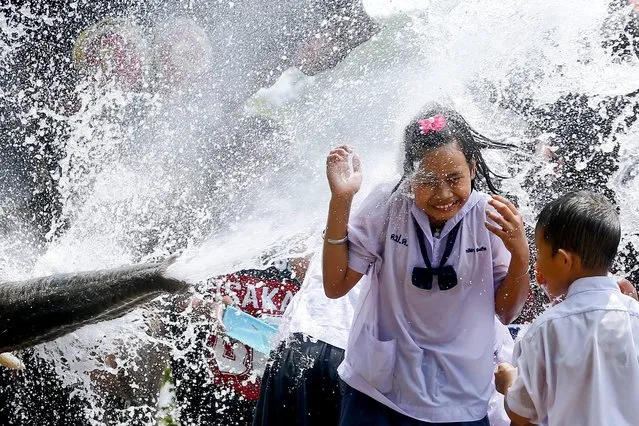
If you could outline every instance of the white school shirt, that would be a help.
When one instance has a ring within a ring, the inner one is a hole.
[[[439,238],[433,238],[427,215],[417,208],[402,188],[391,193],[392,187],[381,187],[371,193],[349,224],[349,268],[370,276],[370,285],[367,293],[362,293],[349,338],[345,359],[338,369],[341,378],[352,387],[403,414],[426,422],[451,422],[479,420],[486,416],[493,374],[494,316],[494,292],[505,276],[510,262],[510,255],[499,238],[490,233],[485,226],[488,195],[474,191],[454,218],[447,221]],[[463,218],[463,222],[448,262],[455,268],[460,283],[451,290],[440,291],[434,278],[432,290],[420,289],[412,284],[412,267],[424,265],[417,238],[413,216],[425,233],[425,244],[433,267],[438,267],[449,231]]]
[[[622,295],[614,277],[590,277],[577,280],[570,286],[564,301],[548,309],[533,322],[521,340],[516,342],[513,358],[520,374],[507,393],[507,404],[512,411],[537,423],[562,426],[569,425],[610,425],[619,426],[639,424],[639,303],[630,297]]]
[[[512,358],[514,347],[514,341],[508,327],[502,324],[496,315],[494,322],[496,331],[493,365],[495,369],[499,363],[505,362],[512,363]],[[494,380],[491,387],[492,392],[488,407],[488,412],[489,422],[491,426],[511,426],[511,421],[505,410],[503,395],[497,392],[494,386]]]
[[[291,333],[299,332],[320,340],[341,349],[345,349],[347,344],[356,304],[360,293],[368,288],[368,279],[365,275],[356,286],[346,295],[338,299],[329,299],[324,292],[322,269],[322,257],[320,252],[312,258],[301,287],[285,311],[278,335],[281,339],[286,338]]]
[[[278,332],[281,341],[292,333],[302,333],[314,339],[320,340],[341,349],[346,349],[352,322],[358,298],[361,292],[366,292],[369,284],[368,276],[364,275],[354,288],[341,298],[331,299],[326,296],[324,291],[322,269],[322,256],[318,253],[311,259],[301,287],[287,308],[282,318]],[[512,357],[514,341],[507,326],[503,325],[495,316],[495,328],[494,365],[503,362],[512,362]],[[503,426],[509,426],[510,422],[503,407],[503,396],[495,391],[492,396],[489,407],[489,418],[492,426],[500,426],[496,419],[507,421]]]

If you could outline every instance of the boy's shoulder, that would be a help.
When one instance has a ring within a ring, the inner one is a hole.
[[[537,317],[526,331],[522,339],[528,341],[537,340],[541,334],[547,335],[549,332],[553,335],[564,332],[570,333],[577,323],[597,322],[607,312],[615,311],[624,313],[639,322],[639,302],[630,297],[623,294],[615,288],[609,287],[608,289],[602,288],[594,292],[585,291],[580,293],[575,292],[564,300],[549,308]]]
[[[531,324],[527,327],[523,334],[518,337],[515,345],[514,358],[522,357],[535,359],[539,362],[549,362],[545,354],[546,350],[551,346],[551,353],[558,351],[563,352],[562,347],[572,340],[564,338],[574,329],[571,320],[574,312],[561,306],[563,302],[550,307],[534,319]]]
[[[556,320],[561,318],[565,318],[571,314],[570,310],[562,309],[560,302],[559,304],[549,307],[535,318],[526,329],[524,334],[521,338],[522,342],[529,341],[534,339]]]

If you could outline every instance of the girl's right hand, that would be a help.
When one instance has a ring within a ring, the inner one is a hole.
[[[347,198],[352,198],[360,189],[362,180],[361,167],[361,163],[358,157],[350,146],[342,145],[331,150],[327,158],[326,168],[329,185],[332,195],[336,197]],[[349,164],[349,156],[352,156],[352,170]]]

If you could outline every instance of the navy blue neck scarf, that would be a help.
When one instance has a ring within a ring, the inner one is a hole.
[[[457,275],[452,265],[445,265],[451,253],[455,243],[457,235],[462,223],[461,219],[447,235],[446,246],[438,267],[433,268],[427,254],[425,243],[425,236],[420,226],[413,216],[420,248],[426,267],[414,267],[412,274],[412,284],[419,288],[424,289],[431,290],[434,276],[438,276],[438,285],[441,290],[448,290],[453,288],[458,284]]]

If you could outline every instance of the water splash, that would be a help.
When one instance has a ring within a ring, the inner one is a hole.
[[[369,12],[384,24],[383,31],[355,50],[332,70],[310,77],[293,70],[285,71],[277,47],[299,37],[285,28],[296,8],[293,2],[281,2],[257,21],[250,8],[270,9],[271,3],[195,2],[125,2],[90,13],[83,2],[51,6],[0,6],[0,90],[3,142],[13,149],[4,162],[17,164],[5,176],[0,267],[7,278],[113,266],[165,256],[180,249],[186,252],[169,273],[194,283],[242,268],[259,267],[267,259],[308,254],[317,248],[329,197],[324,175],[324,158],[331,146],[347,142],[355,147],[363,162],[364,186],[358,200],[378,182],[398,177],[400,136],[403,126],[421,105],[433,99],[447,99],[482,132],[494,138],[507,137],[527,151],[518,153],[491,152],[487,157],[497,171],[513,176],[503,182],[503,189],[517,198],[529,223],[538,210],[535,194],[527,190],[529,175],[553,177],[554,166],[528,148],[549,134],[527,115],[571,92],[589,95],[592,106],[596,97],[624,95],[636,89],[637,57],[620,58],[611,51],[633,16],[630,7],[611,8],[608,1],[543,3],[512,4],[498,0],[453,3],[445,1],[366,2]],[[90,327],[34,351],[51,365],[63,384],[89,403],[86,416],[98,425],[104,419],[108,398],[95,390],[94,370],[120,374],[143,370],[149,362],[136,355],[145,347],[171,346],[175,357],[185,352],[150,328],[140,312],[120,320]],[[184,68],[167,68],[156,76],[145,74],[141,88],[131,89],[114,82],[96,84],[104,75],[77,73],[67,54],[81,30],[105,17],[120,15],[141,26],[141,37],[162,42],[168,30],[177,31],[177,52],[165,49],[154,61],[175,61]],[[625,128],[617,139],[602,131],[599,151],[619,152],[619,170],[602,170],[602,180],[617,193],[624,230],[624,242],[639,247],[637,201],[637,125],[630,118],[638,113],[629,106],[613,119]],[[139,408],[121,409],[122,418],[151,424],[155,408],[139,398]],[[186,327],[187,341],[200,339],[198,328],[207,326],[196,319]],[[202,48],[197,58],[180,42],[191,35]],[[39,53],[33,61],[24,57],[39,46],[53,46],[51,58]],[[115,369],[103,361],[113,353],[117,360]],[[529,318],[543,308],[535,304],[526,312]],[[62,43],[49,35],[62,27]],[[597,115],[603,119],[612,112],[602,108]],[[587,155],[579,167],[591,168]],[[180,32],[187,21],[193,31]],[[142,387],[145,377],[131,379]],[[256,91],[276,80],[274,87]]]

